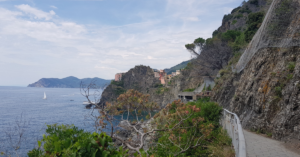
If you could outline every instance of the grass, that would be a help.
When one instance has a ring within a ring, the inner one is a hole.
[[[268,132],[265,134],[269,137],[272,137],[272,133]]]
[[[190,89],[186,89],[182,91],[184,92],[192,92],[196,89],[194,88]]]

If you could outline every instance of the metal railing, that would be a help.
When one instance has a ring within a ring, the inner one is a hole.
[[[236,155],[236,157],[246,157],[246,147],[244,135],[242,127],[239,119],[237,115],[225,109],[223,109],[223,116],[221,120],[221,123],[224,129],[226,129],[226,130],[228,134],[231,138],[232,139],[232,143],[234,147]]]

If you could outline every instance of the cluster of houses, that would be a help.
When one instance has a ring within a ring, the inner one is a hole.
[[[153,69],[154,75],[154,77],[159,79],[161,82],[161,84],[167,84],[165,83],[170,81],[172,77],[179,75],[181,73],[180,70],[176,70],[176,72],[172,72],[172,74],[168,75],[167,74],[164,70],[157,70]],[[121,81],[122,77],[125,73],[119,73],[115,74],[115,81]]]
[[[176,72],[172,72],[172,74],[168,75],[167,74],[164,70],[154,70],[156,69],[153,70],[155,78],[158,78],[161,82],[161,84],[166,84],[167,81],[168,83],[171,79],[171,78],[180,74],[180,70],[176,70]]]

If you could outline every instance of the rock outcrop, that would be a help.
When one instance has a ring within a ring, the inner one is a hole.
[[[114,82],[107,86],[103,92],[101,97],[100,104],[104,104],[107,102],[111,102],[116,101],[117,97],[122,93],[130,89],[134,89],[144,94],[150,94],[150,101],[156,102],[158,104],[162,107],[166,106],[169,103],[177,99],[179,92],[185,89],[199,87],[203,81],[200,77],[192,75],[191,70],[187,69],[183,70],[181,74],[174,77],[172,79],[168,84],[168,81],[165,85],[161,85],[160,79],[154,77],[154,73],[152,69],[148,66],[139,65],[131,69],[122,76],[122,80],[119,82]]]

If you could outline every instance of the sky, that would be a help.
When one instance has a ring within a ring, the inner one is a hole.
[[[191,56],[184,46],[199,37],[208,38],[212,36],[212,32],[221,25],[224,14],[230,13],[232,9],[240,5],[243,0],[0,0],[0,86],[26,86],[37,81],[42,78],[61,78],[72,76],[80,78],[89,78],[96,77],[113,80],[115,73],[125,72],[137,65],[145,65],[157,69],[169,68],[191,58]]]

